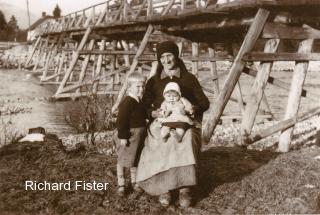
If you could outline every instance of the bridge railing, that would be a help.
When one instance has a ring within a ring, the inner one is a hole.
[[[109,0],[104,2],[66,15],[52,22],[45,23],[39,27],[40,34],[47,33],[51,33],[81,29],[90,26],[107,26],[150,20],[157,20],[166,15],[176,15],[187,12],[191,10],[200,10],[205,8],[211,4],[215,4],[218,0],[119,0]]]

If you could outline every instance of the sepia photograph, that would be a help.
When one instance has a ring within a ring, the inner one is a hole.
[[[320,214],[320,0],[22,0],[0,0],[0,215],[111,214],[200,215],[223,214]]]

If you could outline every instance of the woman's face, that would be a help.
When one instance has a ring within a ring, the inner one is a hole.
[[[160,58],[160,61],[164,68],[164,70],[165,72],[171,70],[173,70],[174,69],[176,65],[176,61],[175,57],[172,53],[168,52],[166,52],[162,54]]]

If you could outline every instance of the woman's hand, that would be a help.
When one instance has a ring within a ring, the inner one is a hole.
[[[161,109],[157,109],[157,110],[151,112],[151,114],[153,118],[157,118],[164,117],[164,114],[162,110]]]

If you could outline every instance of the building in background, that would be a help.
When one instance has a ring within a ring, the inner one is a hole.
[[[32,24],[27,30],[28,30],[27,39],[29,41],[33,41],[40,33],[40,26],[44,26],[49,24],[53,22],[55,22],[55,20],[53,16],[46,15],[46,13],[44,12],[42,12],[42,17]]]

